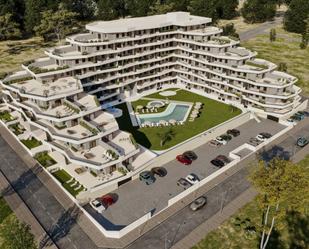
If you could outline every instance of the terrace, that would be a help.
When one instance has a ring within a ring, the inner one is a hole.
[[[28,94],[37,96],[41,96],[48,97],[62,94],[66,94],[71,95],[75,92],[81,92],[83,91],[79,83],[75,78],[71,77],[65,77],[52,82],[47,83],[43,83],[38,81],[34,79],[27,80],[19,83],[14,83],[9,85],[19,90],[21,94]]]

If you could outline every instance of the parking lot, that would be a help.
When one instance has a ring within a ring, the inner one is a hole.
[[[163,166],[168,172],[166,176],[162,178],[156,176],[156,180],[152,185],[147,185],[143,182],[136,180],[129,182],[112,193],[118,194],[118,199],[116,203],[108,208],[102,215],[97,213],[88,205],[85,206],[86,210],[101,224],[106,228],[117,230],[131,223],[150,211],[155,213],[163,209],[171,198],[183,191],[183,187],[177,186],[177,180],[181,177],[185,177],[191,173],[195,173],[201,180],[219,169],[210,164],[210,161],[219,154],[228,156],[229,152],[248,141],[251,137],[255,137],[259,132],[268,132],[274,135],[285,127],[271,120],[263,120],[259,123],[254,120],[251,120],[239,127],[234,127],[240,130],[240,136],[234,138],[226,145],[216,148],[205,144],[194,150],[198,157],[189,167],[181,164],[175,160],[173,160]]]

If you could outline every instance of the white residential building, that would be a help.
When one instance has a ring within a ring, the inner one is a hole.
[[[220,35],[222,30],[211,25],[211,19],[191,15],[185,12],[174,12],[163,15],[96,22],[86,25],[87,33],[75,35],[67,38],[67,45],[51,49],[45,52],[48,57],[29,62],[22,66],[25,70],[6,77],[1,83],[6,95],[5,100],[9,108],[21,112],[26,120],[30,121],[32,129],[39,129],[45,132],[45,140],[52,148],[64,154],[68,160],[95,170],[113,171],[122,163],[130,163],[139,150],[131,140],[130,135],[120,130],[112,114],[102,110],[147,92],[154,92],[166,86],[194,89],[212,98],[246,108],[264,116],[285,117],[301,104],[300,88],[295,85],[297,79],[287,73],[276,71],[276,64],[254,57],[258,54],[239,46],[239,41]]]

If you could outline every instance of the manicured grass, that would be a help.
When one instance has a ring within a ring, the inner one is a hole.
[[[9,128],[13,130],[13,133],[17,136],[23,133],[25,130],[19,123],[15,123],[17,124],[10,125]]]
[[[4,121],[5,122],[13,121],[14,119],[10,114],[8,111],[3,111],[1,112],[0,113],[0,119]]]
[[[276,30],[277,34],[277,38],[275,42],[270,42],[268,34],[258,36],[255,38],[242,43],[242,47],[243,46],[254,51],[258,52],[258,57],[268,60],[274,63],[278,64],[282,62],[287,64],[288,72],[292,75],[296,76],[300,81],[296,84],[303,89],[304,93],[308,95],[309,93],[309,47],[304,50],[300,49],[299,45],[301,40],[301,35],[284,31],[283,29],[278,27]]]
[[[124,104],[117,106],[123,110],[123,116],[117,119],[120,129],[130,132],[138,143],[148,148],[155,150],[162,150],[167,149],[196,135],[208,129],[226,121],[240,114],[242,112],[238,109],[232,113],[230,106],[184,90],[179,90],[175,96],[170,96],[168,99],[189,102],[200,102],[204,104],[204,106],[199,117],[193,122],[187,122],[183,125],[163,127],[143,128],[133,127],[125,105]],[[157,133],[163,133],[172,128],[175,134],[174,138],[170,141],[166,142],[161,148],[160,144],[160,139]],[[147,97],[165,99],[167,98],[156,93]]]
[[[61,183],[61,184],[69,193],[75,197],[77,197],[75,196],[85,188],[83,186],[80,190],[75,190],[73,189],[77,186],[71,187],[70,185],[74,182],[66,183],[66,182],[70,180],[72,177],[64,170],[59,170],[51,174]]]
[[[33,137],[32,139],[22,140],[20,141],[29,149],[31,149],[39,146],[42,145],[42,142],[39,141]]]
[[[53,165],[56,164],[56,161],[49,155],[47,151],[43,152],[41,152],[36,154],[34,158],[44,167],[48,167]]]
[[[259,243],[260,239],[258,229],[259,223],[261,225],[262,213],[256,200],[253,200],[215,230],[211,232],[201,241],[191,249],[224,249],[229,248],[250,249],[259,248]],[[280,222],[280,230],[274,230],[271,236],[267,248],[272,249],[282,249],[301,248],[303,249],[308,248],[309,242],[308,233],[309,235],[309,215],[307,210],[307,215],[288,214],[287,218]],[[298,164],[303,166],[305,170],[309,170],[309,155]],[[251,234],[247,231],[248,227],[255,228],[257,232]],[[302,247],[295,246],[295,238],[303,243]]]
[[[133,108],[134,112],[138,112],[142,114],[144,114],[140,111],[142,110],[137,110],[136,107],[140,105],[141,106],[142,106],[146,107],[149,102],[151,102],[151,100],[147,100],[142,98],[143,99],[136,100],[138,101],[131,102],[131,104]],[[156,113],[159,113],[165,111],[165,110],[167,107],[167,105],[165,105],[165,106],[157,108],[158,112]],[[147,113],[146,111],[145,113]]]

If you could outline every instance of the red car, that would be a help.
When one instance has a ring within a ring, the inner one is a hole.
[[[112,196],[108,194],[106,195],[105,195],[101,197],[101,201],[105,208],[109,207],[110,206],[115,203],[115,202]]]
[[[185,165],[189,165],[193,162],[191,160],[186,157],[182,155],[178,155],[176,158],[177,161]]]

